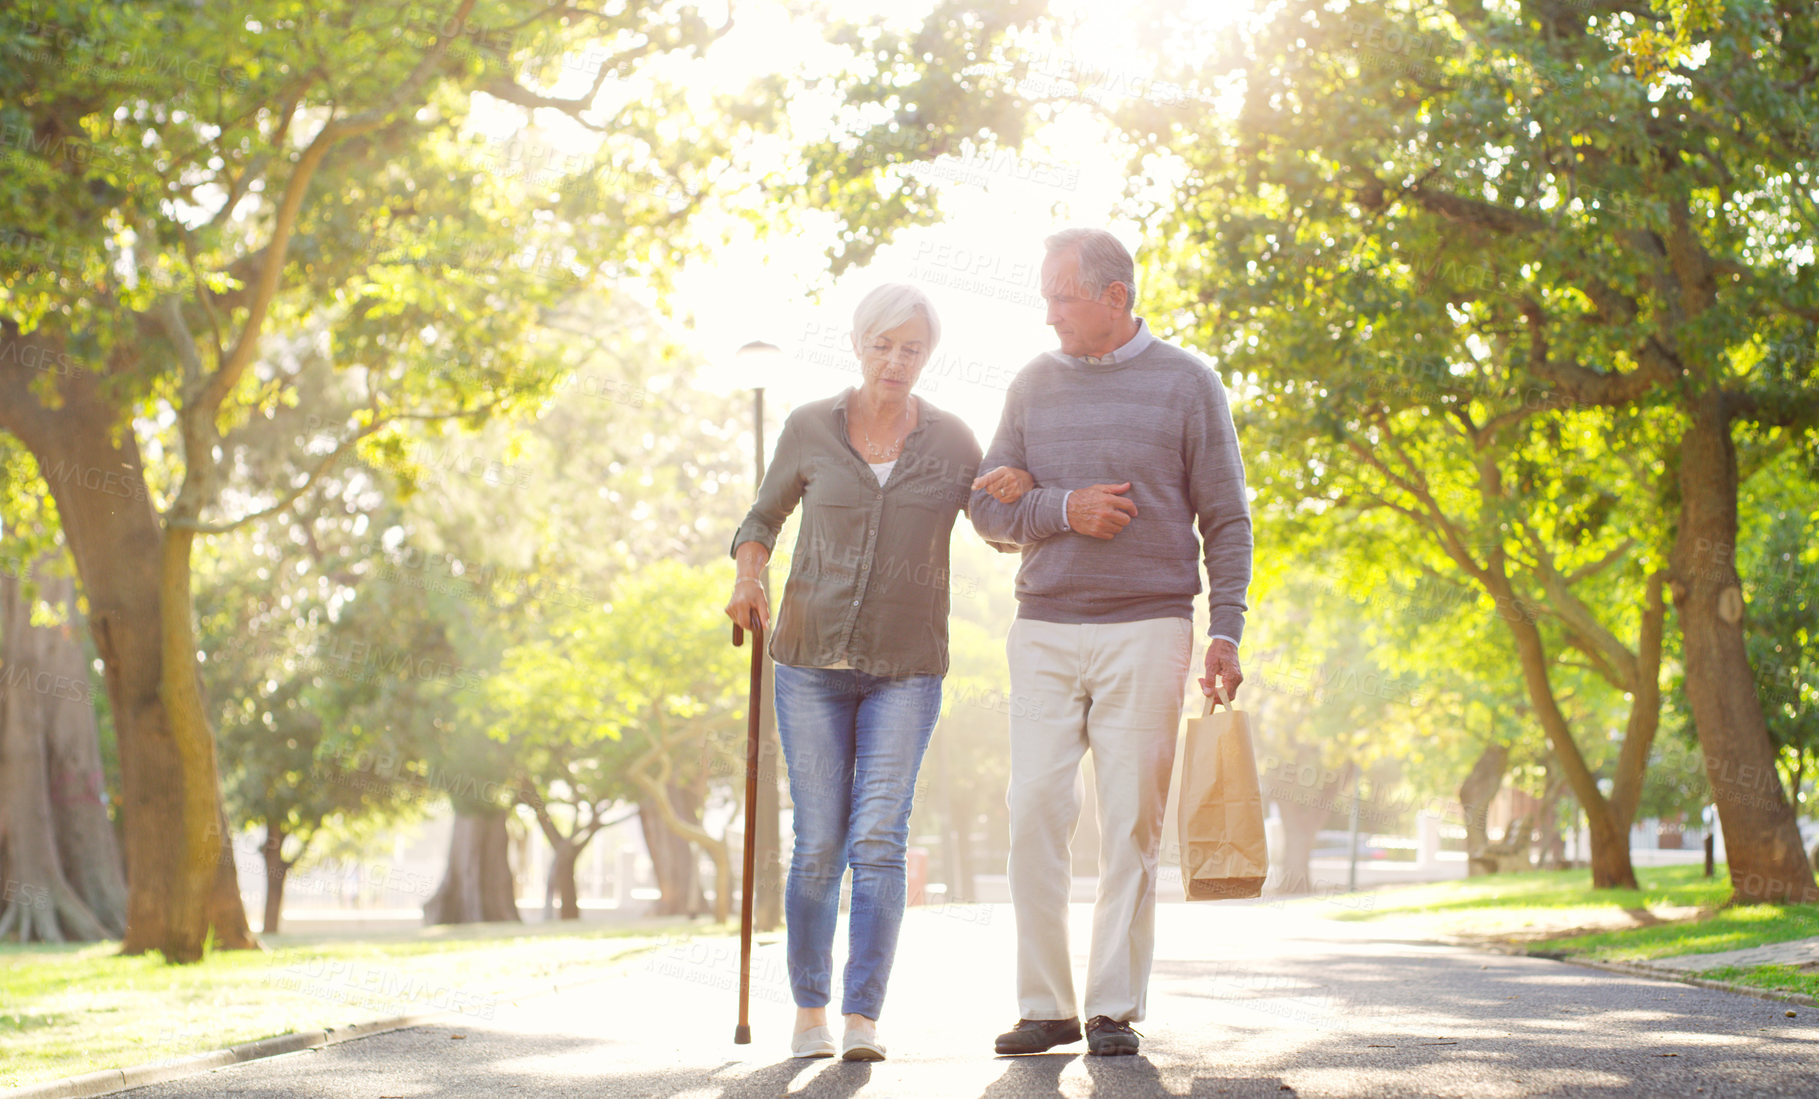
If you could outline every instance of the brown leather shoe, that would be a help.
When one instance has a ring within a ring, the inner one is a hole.
[[[1059,1020],[1038,1020],[1020,1019],[1015,1028],[998,1036],[995,1045],[996,1052],[1001,1055],[1041,1053],[1057,1045],[1079,1041],[1082,1035],[1077,1017]]]
[[[1090,1019],[1087,1027],[1088,1053],[1094,1055],[1135,1055],[1139,1050],[1139,1033],[1126,1022],[1101,1015]]]

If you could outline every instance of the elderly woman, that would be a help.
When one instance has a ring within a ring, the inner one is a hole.
[[[907,830],[917,773],[940,709],[942,679],[947,670],[948,563],[951,530],[976,484],[1008,502],[1032,486],[1027,472],[1001,468],[975,478],[983,454],[964,422],[911,393],[941,331],[931,302],[911,285],[887,284],[869,293],[856,308],[852,333],[863,384],[799,408],[788,417],[754,505],[732,539],[738,574],[725,612],[737,623],[770,625],[770,608],[757,578],[787,517],[800,501],[805,511],[770,648],[775,664],[776,711],[794,806],[795,845],[785,894],[788,971],[798,1012],[791,1054],[827,1058],[836,1051],[826,1020],[840,883],[846,867],[853,868],[848,955],[843,981],[844,1059],[879,1060],[885,1056],[876,1031],[905,905]]]

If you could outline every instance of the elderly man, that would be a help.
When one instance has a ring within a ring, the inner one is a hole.
[[[1251,567],[1252,538],[1241,457],[1222,382],[1196,355],[1155,338],[1135,315],[1134,260],[1114,236],[1098,229],[1069,229],[1047,239],[1041,289],[1061,348],[1031,361],[1014,379],[971,501],[971,519],[984,538],[1023,555],[1015,586],[1020,609],[1006,642],[1013,690],[1024,705],[1012,708],[1009,877],[1018,930],[1019,1024],[995,1041],[999,1054],[1034,1053],[1081,1039],[1067,935],[1071,839],[1081,814],[1077,783],[1082,754],[1093,751],[1101,850],[1085,1001],[1090,1054],[1135,1054],[1152,958],[1159,844],[1192,643],[1193,600],[1198,591],[1201,544],[1209,587],[1210,627],[1201,690],[1234,696],[1242,678],[1238,657]],[[998,468],[1028,470],[1037,486],[1014,501],[1015,488]]]

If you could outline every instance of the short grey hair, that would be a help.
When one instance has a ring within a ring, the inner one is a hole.
[[[896,328],[920,313],[928,324],[930,333],[927,351],[932,352],[940,337],[941,327],[934,305],[922,291],[907,283],[885,283],[870,291],[855,308],[852,333],[857,348],[863,348],[875,335]]]
[[[1133,256],[1116,237],[1102,228],[1076,227],[1061,230],[1045,239],[1046,254],[1053,255],[1071,248],[1078,249],[1080,276],[1095,297],[1102,295],[1113,283],[1122,283],[1127,289],[1126,313],[1134,311],[1137,298]]]

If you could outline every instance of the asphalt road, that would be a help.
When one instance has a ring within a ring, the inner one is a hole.
[[[498,1007],[489,1019],[466,1016],[125,1092],[137,1099],[184,1096],[499,1099],[504,1096],[704,1099],[877,1096],[954,1099],[1042,1096],[1819,1096],[1819,1011],[1776,1002],[1575,966],[1398,938],[1394,926],[1329,920],[1303,910],[1230,903],[1160,906],[1158,952],[1139,1057],[1089,1058],[1082,1043],[1030,1058],[996,1058],[991,1039],[1014,1022],[1014,927],[1006,905],[911,910],[880,1031],[890,1058],[874,1065],[790,1060],[786,1052],[792,1016],[779,941],[769,940],[754,954],[753,1045],[735,1046],[737,940],[675,942],[618,964],[606,980]],[[1073,941],[1081,979],[1091,906],[1074,905]],[[325,1024],[346,1022],[325,1000]]]

